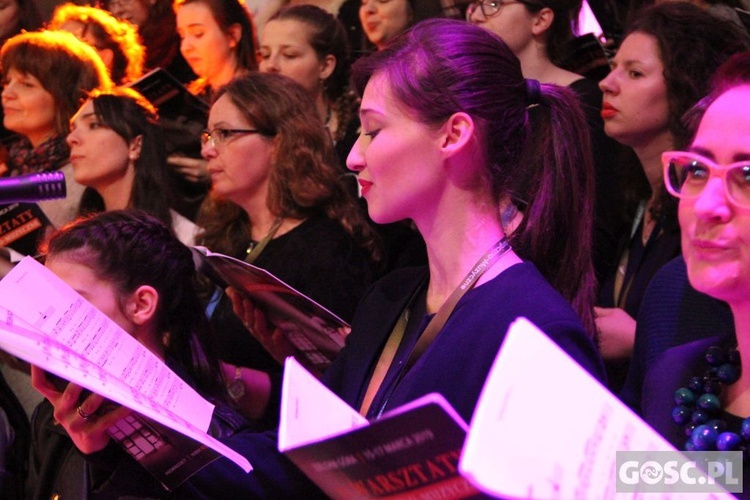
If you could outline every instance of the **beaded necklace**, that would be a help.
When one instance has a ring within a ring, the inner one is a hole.
[[[728,431],[726,422],[722,415],[722,408],[720,396],[723,385],[730,385],[738,380],[741,374],[741,361],[739,353],[735,348],[726,350],[718,346],[710,346],[705,355],[705,361],[709,365],[703,376],[692,377],[689,381],[687,387],[681,387],[675,392],[674,399],[676,406],[672,412],[672,418],[675,423],[684,427],[688,439],[683,447],[687,451],[733,451],[742,450],[745,455],[750,455],[750,418],[744,419],[739,433]]]

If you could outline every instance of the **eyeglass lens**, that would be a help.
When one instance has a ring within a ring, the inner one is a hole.
[[[716,176],[724,177],[724,186],[730,200],[738,206],[750,207],[750,162],[734,164],[727,167],[722,167],[718,165],[713,165],[706,160],[688,156],[683,157],[676,157],[669,159],[666,180],[671,191],[679,197],[692,198],[700,196],[711,177]]]

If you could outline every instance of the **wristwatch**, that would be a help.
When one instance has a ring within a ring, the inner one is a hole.
[[[244,396],[246,391],[244,382],[242,379],[242,369],[239,365],[235,369],[235,376],[233,380],[227,384],[227,391],[230,397],[235,401],[239,400]]]

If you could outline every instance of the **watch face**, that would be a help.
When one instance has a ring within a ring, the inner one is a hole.
[[[230,397],[234,400],[237,400],[243,397],[245,393],[245,387],[243,381],[240,379],[236,379],[232,381],[227,385],[227,391]]]

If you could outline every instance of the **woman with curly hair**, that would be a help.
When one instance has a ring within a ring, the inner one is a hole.
[[[98,8],[67,3],[56,7],[47,29],[69,31],[95,48],[107,67],[114,83],[119,85],[133,82],[142,76],[146,51],[140,41],[136,28],[128,22],[119,20],[105,10]]]
[[[252,73],[236,79],[220,89],[210,112],[207,131],[203,136],[202,156],[207,160],[212,183],[211,194],[202,207],[198,219],[202,231],[198,236],[198,242],[214,251],[249,261],[268,271],[346,320],[351,320],[359,299],[372,279],[371,261],[378,256],[374,238],[356,201],[343,184],[339,167],[335,164],[331,143],[307,91],[297,83],[281,75],[262,73]],[[211,316],[221,359],[232,364],[278,374],[280,366],[251,335],[232,311],[231,301],[225,296],[216,293],[212,301],[218,303]],[[250,378],[249,370],[240,373],[230,366],[227,375]],[[249,402],[265,408],[265,401],[259,397],[247,397]]]
[[[103,0],[97,4],[112,13],[117,18],[130,23],[137,27],[138,33],[146,51],[144,69],[148,71],[157,68],[162,68],[166,70],[181,82],[187,83],[193,80],[196,76],[180,52],[180,40],[176,30],[176,19],[171,0]]]
[[[637,316],[645,290],[656,272],[665,264],[680,254],[680,229],[677,221],[675,200],[668,195],[663,185],[661,153],[685,147],[690,135],[682,119],[685,112],[708,92],[711,77],[718,67],[732,55],[750,48],[750,39],[745,31],[732,23],[706,14],[702,9],[685,2],[659,4],[645,9],[631,25],[614,59],[611,72],[600,84],[603,94],[602,115],[606,134],[635,151],[648,182],[630,234],[621,242],[618,252],[618,266],[602,283],[596,315],[603,357],[610,362],[610,382],[618,379],[623,382],[633,347]]]

